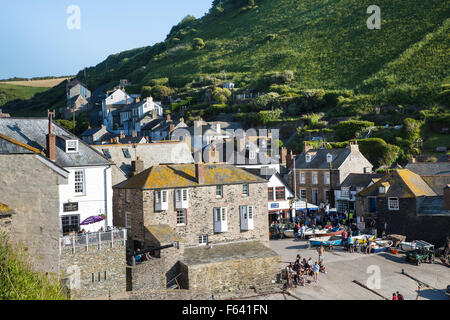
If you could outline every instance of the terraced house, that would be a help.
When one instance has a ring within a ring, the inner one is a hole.
[[[128,229],[129,243],[136,248],[147,250],[171,245],[171,240],[178,250],[170,253],[172,262],[165,266],[167,281],[172,277],[166,273],[171,269],[182,275],[180,280],[184,288],[200,288],[204,286],[220,287],[238,280],[232,278],[228,272],[237,274],[250,267],[249,263],[265,263],[267,259],[277,259],[277,255],[268,247],[269,235],[267,219],[267,181],[244,170],[228,164],[198,164],[156,165],[114,187],[114,219],[115,223]],[[239,262],[239,271],[236,263],[228,265],[222,276],[205,279],[212,274],[208,271],[212,264],[224,265],[232,261]],[[269,277],[256,280],[252,277],[243,277],[239,281],[251,281],[255,283],[274,278],[272,273]],[[157,256],[162,257],[167,254],[165,250],[159,250]]]

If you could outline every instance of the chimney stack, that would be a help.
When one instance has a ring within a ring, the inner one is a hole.
[[[49,121],[48,129],[48,133],[46,136],[46,141],[47,145],[46,152],[46,156],[52,161],[56,161],[56,136],[53,132],[53,126],[52,122],[53,118],[55,115],[55,111],[54,109],[51,113],[49,109],[48,111],[48,123]]]
[[[136,160],[134,161],[132,161],[132,174],[135,175],[136,175],[144,171],[144,163],[142,159],[138,156]]]
[[[200,184],[204,184],[205,182],[205,171],[204,164],[202,163],[196,163],[195,166],[195,171],[196,179],[199,185]]]
[[[286,162],[286,166],[288,170],[292,168],[290,167],[293,167],[294,160],[294,156],[292,150],[290,150],[288,156],[287,154]]]
[[[287,164],[286,160],[287,162],[287,150],[284,146],[281,150],[281,164],[285,165]]]
[[[350,141],[349,144],[349,150],[350,148],[351,152],[355,152],[359,151],[359,146],[357,142],[358,141]]]

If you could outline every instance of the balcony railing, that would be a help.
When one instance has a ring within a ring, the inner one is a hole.
[[[75,252],[76,248],[83,247],[88,248],[86,247],[94,246],[101,249],[101,247],[106,245],[112,247],[113,247],[115,243],[122,242],[125,246],[127,238],[127,229],[114,229],[109,231],[103,232],[98,232],[64,236],[60,237],[59,245],[60,255],[64,248],[72,248],[72,251]]]

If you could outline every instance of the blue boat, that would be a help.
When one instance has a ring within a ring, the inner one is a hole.
[[[325,245],[323,246],[330,245],[337,246],[341,245],[342,241],[342,236],[340,235],[336,235],[332,236],[326,237],[321,237],[313,238],[309,239],[309,242],[310,246],[318,246]]]

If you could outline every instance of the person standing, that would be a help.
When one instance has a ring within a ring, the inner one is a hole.
[[[402,294],[400,294],[397,290],[397,296],[398,300],[404,300],[404,298]]]
[[[299,228],[298,223],[295,223],[293,231],[294,231],[294,238],[297,239],[298,237]]]
[[[318,275],[320,270],[320,266],[317,261],[314,264],[313,268],[314,276],[314,282],[318,283]]]
[[[324,256],[324,247],[322,244],[321,246],[317,248],[318,253],[319,257],[319,262],[323,262]]]
[[[393,296],[392,300],[399,300],[395,292],[394,294],[393,292]]]
[[[305,235],[306,227],[303,223],[301,227],[301,239],[305,239]]]

